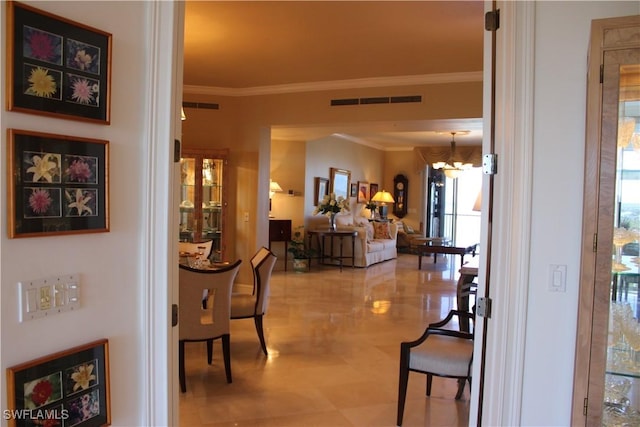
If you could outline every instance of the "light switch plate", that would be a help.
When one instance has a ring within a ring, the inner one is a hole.
[[[551,264],[549,268],[549,291],[554,292],[566,292],[566,283],[567,265],[561,265]]]
[[[79,274],[73,274],[69,275],[63,275],[42,279],[19,282],[19,318],[20,322],[53,315],[63,312],[74,310],[80,308],[80,287]]]

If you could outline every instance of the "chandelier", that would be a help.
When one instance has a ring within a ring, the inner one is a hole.
[[[442,169],[446,177],[453,179],[457,178],[461,173],[468,169],[472,167],[472,163],[465,163],[459,160],[457,156],[455,142],[455,134],[458,132],[450,132],[452,136],[452,139],[450,143],[451,147],[449,158],[445,161],[441,161],[435,162],[432,165],[434,169]]]

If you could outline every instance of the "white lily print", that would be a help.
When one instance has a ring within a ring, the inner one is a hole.
[[[87,203],[91,200],[91,196],[84,196],[82,189],[76,189],[75,193],[75,201],[68,204],[68,208],[71,209],[75,208],[77,211],[79,216],[82,216],[86,210],[90,216],[93,213],[91,208],[87,207]],[[74,198],[72,195],[67,192],[67,198],[72,201]]]
[[[56,163],[50,160],[52,154],[44,153],[41,157],[37,155],[34,155],[31,160],[34,165],[27,169],[27,173],[33,173],[33,182],[38,182],[42,177],[49,183],[53,182],[53,176],[55,175],[55,171],[57,167]]]

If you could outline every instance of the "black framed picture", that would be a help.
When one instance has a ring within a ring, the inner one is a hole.
[[[109,231],[109,189],[108,176],[109,158],[108,141],[9,129],[9,186],[8,190],[9,218],[9,237],[29,237],[60,234],[103,232]]]
[[[87,26],[37,9],[21,3],[10,1],[8,5],[7,47],[8,110],[107,124],[110,122],[110,98],[111,34]]]
[[[7,385],[9,408],[7,412],[9,425],[13,427],[49,425],[54,426],[102,426],[111,424],[110,407],[109,358],[108,340],[102,339],[90,343],[24,363],[7,369]]]

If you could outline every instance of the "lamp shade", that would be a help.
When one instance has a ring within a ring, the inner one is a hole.
[[[269,195],[270,199],[276,192],[282,192],[283,190],[279,184],[277,182],[273,181],[270,179]]]
[[[389,192],[382,190],[384,191],[379,191],[375,194],[371,200],[375,202],[388,203],[395,203],[395,202],[392,196]]]

